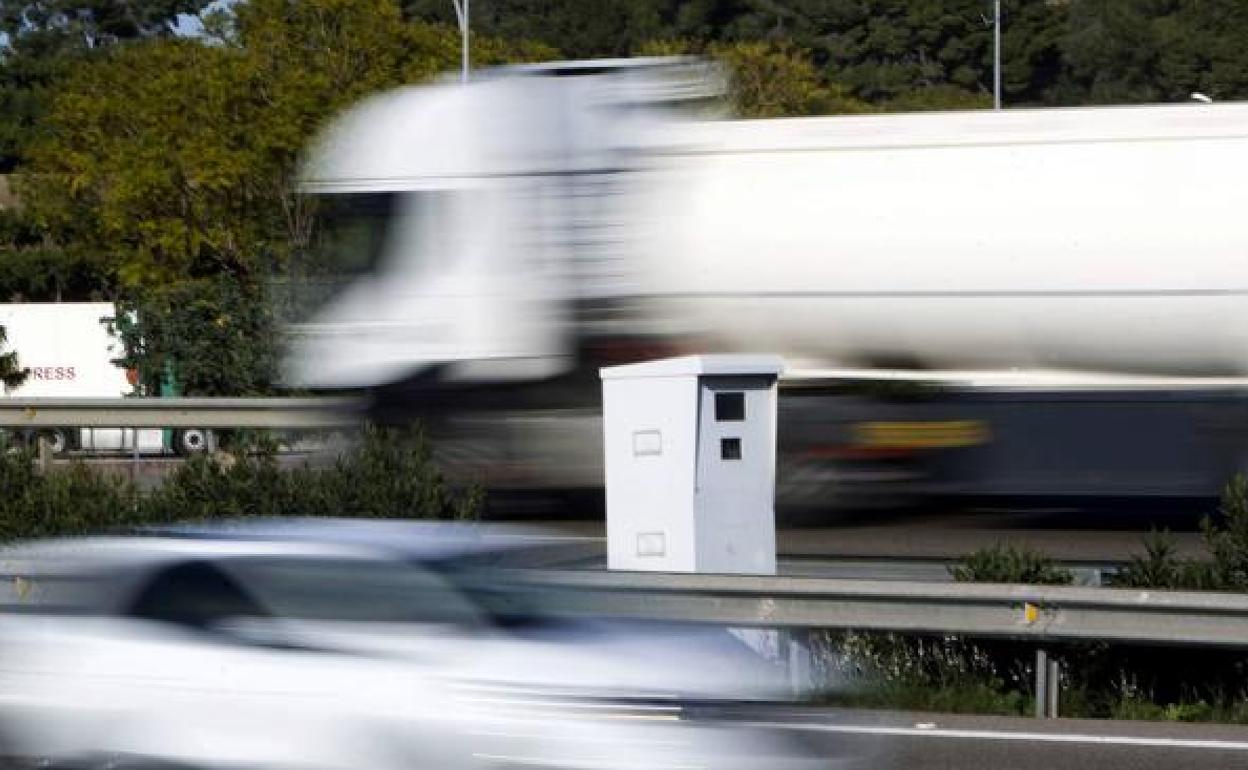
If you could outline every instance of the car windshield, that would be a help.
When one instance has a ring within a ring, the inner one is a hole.
[[[410,274],[416,267],[437,266],[447,253],[455,248],[453,215],[460,195],[447,191],[403,192],[333,193],[307,196],[304,201],[312,216],[311,236],[306,249],[296,250],[270,278],[270,292],[274,311],[281,322],[300,323],[314,319],[317,312],[342,292],[364,277],[387,275],[387,263],[396,259],[401,274]]]
[[[316,217],[316,231],[306,266],[312,273],[341,278],[350,278],[371,272],[377,268],[385,249],[386,242],[396,209],[397,193],[363,193],[359,194],[339,194],[318,196],[312,201]]]
[[[270,292],[275,314],[283,322],[296,323],[311,319],[318,310],[358,278],[376,272],[386,251],[386,246],[394,228],[394,215],[400,198],[397,193],[362,193],[306,196],[304,202],[312,217],[311,239],[307,248],[293,253],[282,269],[270,276]]]

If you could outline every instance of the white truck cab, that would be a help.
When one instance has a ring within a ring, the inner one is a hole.
[[[322,227],[314,253],[293,267],[294,280],[327,281],[341,289],[292,331],[288,378],[292,385],[319,388],[368,387],[418,378],[436,368],[439,378],[465,383],[542,380],[565,373],[575,365],[579,304],[620,292],[620,237],[626,235],[620,204],[628,196],[628,172],[635,169],[662,106],[705,98],[721,87],[700,60],[667,58],[564,63],[502,68],[481,73],[475,83],[407,87],[371,97],[337,120],[308,152],[301,188],[314,199]]]

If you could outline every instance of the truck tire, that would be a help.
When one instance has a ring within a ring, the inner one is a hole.
[[[173,436],[173,449],[180,456],[188,456],[205,453],[212,449],[211,431],[203,429],[185,429],[176,431]]]
[[[49,444],[49,449],[54,456],[61,455],[71,449],[70,430],[63,428],[53,428],[40,431],[36,438],[44,438]]]

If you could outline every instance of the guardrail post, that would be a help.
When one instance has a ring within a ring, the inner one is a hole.
[[[1036,652],[1035,671],[1035,718],[1042,719],[1046,717],[1048,701],[1048,679],[1049,671],[1047,651],[1043,648],[1038,648]]]
[[[36,446],[37,450],[36,460],[38,469],[40,474],[48,474],[52,468],[53,455],[49,438],[45,435],[40,433],[37,438]]]
[[[1038,648],[1036,653],[1035,672],[1035,717],[1040,719],[1049,718],[1056,718],[1058,714],[1058,703],[1060,692],[1060,668],[1059,661],[1054,657],[1050,657],[1044,648]]]
[[[130,429],[132,441],[131,468],[131,481],[137,488],[139,481],[139,466],[140,462],[139,439],[139,428]]]
[[[810,632],[803,629],[793,629],[787,635],[787,660],[790,683],[795,697],[800,698],[804,697],[813,689],[813,672],[812,655],[810,647]]]
[[[1060,663],[1057,657],[1050,657],[1048,663],[1048,670],[1047,674],[1048,686],[1048,704],[1047,714],[1048,718],[1056,718],[1059,716],[1058,711],[1058,705],[1060,690]]]

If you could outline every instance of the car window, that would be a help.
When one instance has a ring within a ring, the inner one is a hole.
[[[100,596],[99,584],[104,582],[99,575],[32,574],[0,573],[0,613],[75,614],[87,614],[108,603]]]
[[[475,625],[483,622],[482,613],[471,601],[440,576],[417,566],[384,560],[278,557],[232,559],[222,565],[252,592],[273,615],[292,619],[334,621]]]
[[[259,603],[231,577],[210,563],[197,561],[179,564],[161,570],[140,590],[126,614],[140,618],[170,622],[202,628],[208,628],[228,619],[242,617],[263,617],[267,614]]]
[[[512,629],[527,627],[557,625],[560,621],[548,605],[552,599],[543,589],[508,581],[499,568],[470,559],[457,559],[443,562],[433,562],[430,566],[452,583],[496,626]]]

